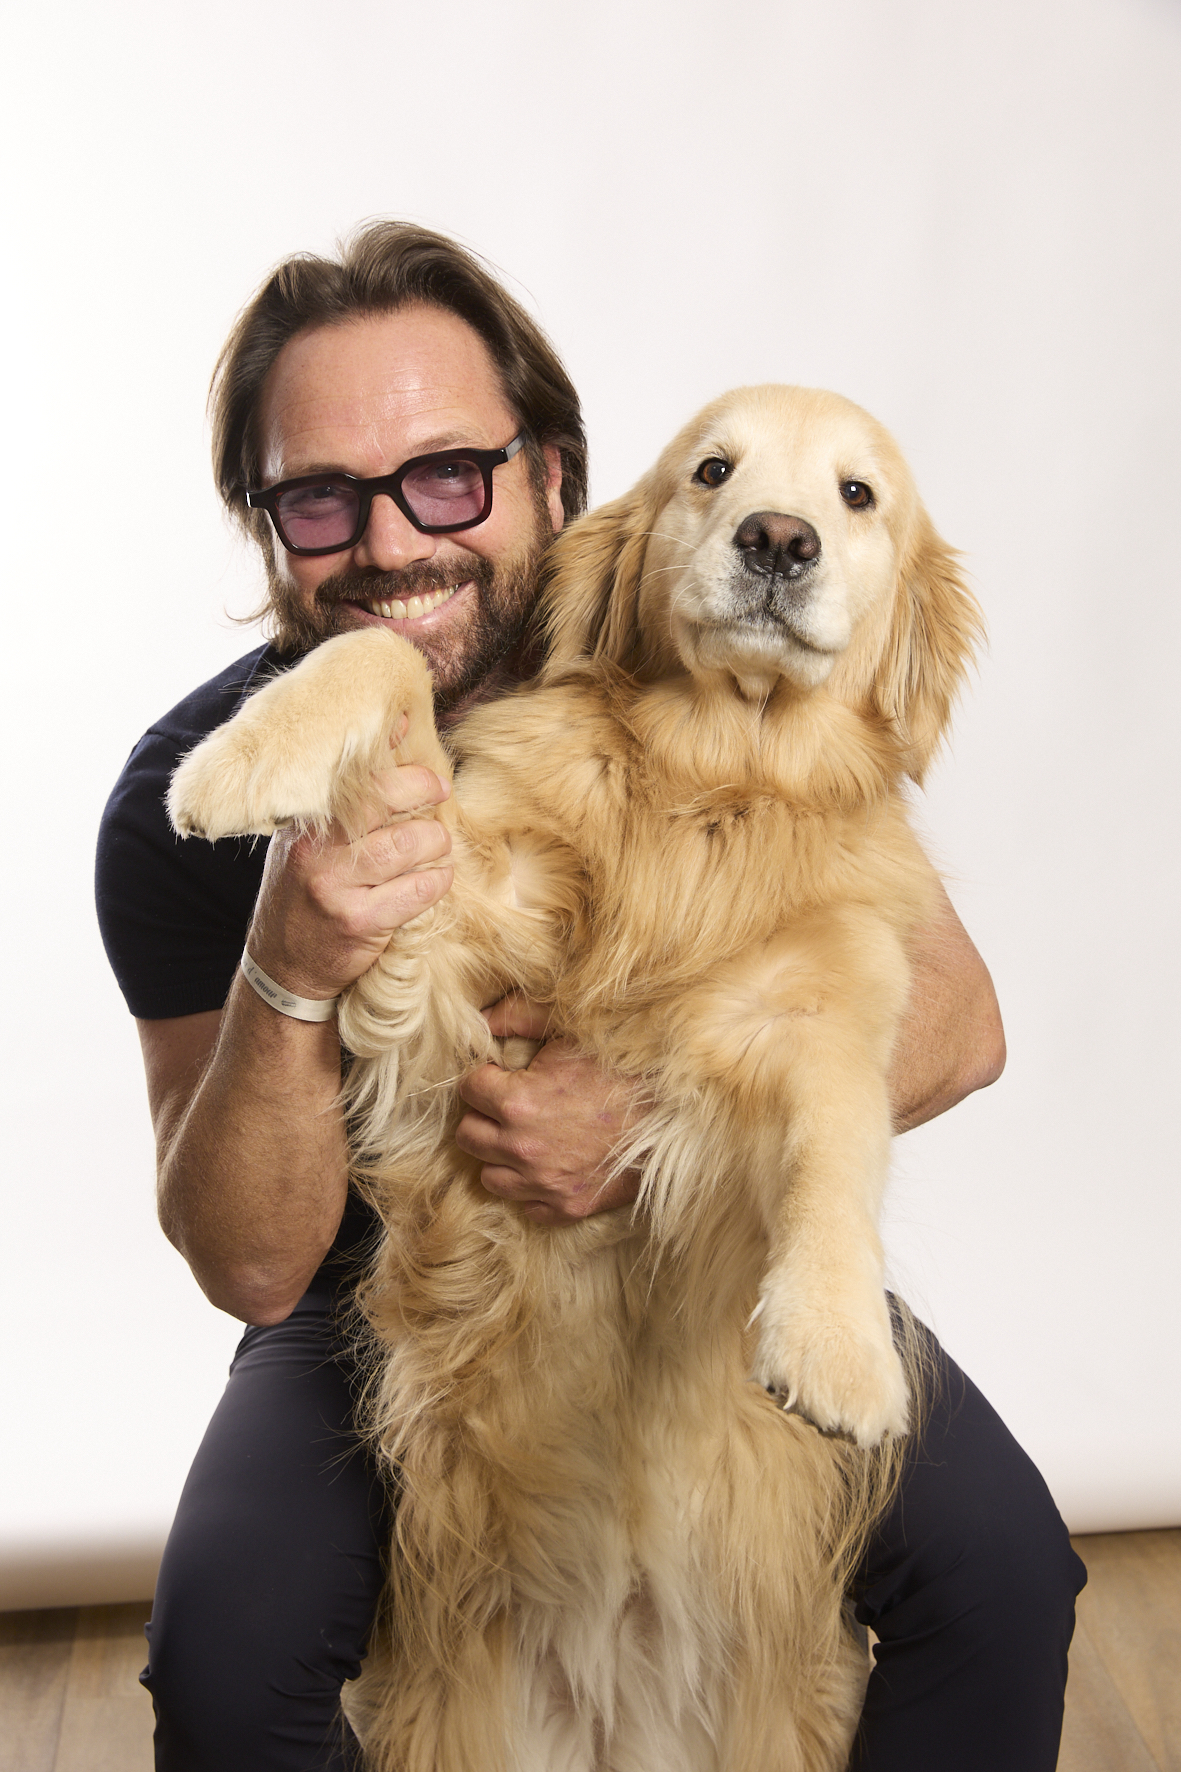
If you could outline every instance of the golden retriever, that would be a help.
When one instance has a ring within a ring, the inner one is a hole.
[[[363,830],[368,786],[408,714],[395,757],[457,774],[455,796],[436,810],[453,832],[454,890],[400,933],[339,1008],[356,1171],[387,1232],[360,1298],[379,1359],[367,1407],[372,1442],[402,1491],[379,1666],[369,1677],[366,1757],[381,1772],[819,1772],[844,1764],[865,1673],[842,1608],[844,1581],[893,1477],[910,1405],[883,1290],[877,1216],[891,1142],[886,1070],[908,987],[908,942],[933,909],[933,874],[906,822],[905,781],[920,779],[946,724],[980,619],[892,441],[865,412],[832,394],[768,385],[724,395],[685,427],[634,491],[576,524],[556,542],[543,595],[549,658],[533,684],[468,716],[447,752],[433,730],[429,672],[412,646],[374,629],[330,641],[260,693],[177,770],[169,808],[182,834],[268,833],[285,821]],[[639,1206],[548,1229],[481,1189],[478,1164],[455,1150],[456,1078],[494,1051],[480,1009],[513,987],[553,1006],[553,1023],[622,1078],[643,1079],[644,1100],[620,1161],[642,1170]]]

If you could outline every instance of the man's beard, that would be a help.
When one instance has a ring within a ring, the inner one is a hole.
[[[309,602],[297,587],[268,568],[267,631],[280,652],[303,654],[330,638],[370,624],[359,621],[349,605],[407,599],[466,584],[464,621],[418,632],[412,638],[432,669],[436,711],[445,714],[470,697],[499,662],[508,658],[520,645],[535,602],[539,562],[552,534],[547,513],[538,512],[539,522],[520,555],[497,566],[488,558],[463,550],[446,561],[425,560],[396,573],[371,570],[343,572],[322,582]]]

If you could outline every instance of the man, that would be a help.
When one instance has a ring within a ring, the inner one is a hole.
[[[336,1311],[373,1224],[348,1189],[345,1135],[337,1105],[341,1058],[329,1001],[372,964],[395,930],[449,889],[446,832],[434,821],[387,822],[403,808],[444,797],[445,786],[425,769],[393,769],[375,781],[371,828],[360,846],[277,834],[264,857],[242,844],[179,846],[165,827],[160,800],[175,758],[230,714],[251,685],[330,635],[362,625],[389,625],[419,645],[433,667],[441,722],[529,674],[531,589],[544,544],[585,502],[585,444],[576,395],[548,342],[480,265],[440,235],[388,222],[361,232],[338,263],[303,257],[281,266],[242,315],[220,359],[212,396],[215,464],[222,497],[264,552],[274,641],[199,689],[140,741],[112,797],[99,846],[99,903],[107,946],[139,1023],[158,1144],[160,1219],[211,1300],[249,1325],[184,1493],[166,1553],[150,1633],[158,1767],[224,1771],[355,1766],[356,1746],[338,1714],[340,1684],[358,1671],[380,1587],[390,1508],[352,1430],[353,1376]],[[863,1766],[1051,1772],[1056,1760],[1066,1655],[1081,1572],[1042,1482],[986,1403],[931,1341],[935,1373],[928,1429],[858,1581],[858,1610],[881,1639],[856,1754]],[[636,1179],[602,1180],[627,1112],[627,1092],[557,1038],[520,1074],[483,1067],[464,1080],[459,1144],[482,1161],[482,1184],[549,1225],[630,1203]],[[999,1074],[1004,1047],[989,977],[948,904],[916,955],[916,987],[892,1082],[899,1130],[930,1117]],[[465,471],[463,452],[484,451],[482,508],[441,533],[414,488]],[[286,1015],[235,966],[244,941],[254,965],[305,1005]],[[543,1033],[541,1011],[516,1001],[490,1011],[496,1032]]]

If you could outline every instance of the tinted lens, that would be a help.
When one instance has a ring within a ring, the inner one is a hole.
[[[478,466],[462,457],[439,456],[411,471],[402,481],[402,494],[418,521],[430,527],[445,527],[478,521],[484,514],[485,498],[484,478]]]
[[[327,548],[348,546],[356,527],[359,505],[357,492],[343,483],[326,481],[282,493],[277,500],[279,523],[288,542],[298,548]]]

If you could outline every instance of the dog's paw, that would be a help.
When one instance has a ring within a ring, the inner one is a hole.
[[[270,835],[281,826],[298,819],[313,825],[327,820],[333,775],[332,761],[291,755],[256,722],[242,728],[233,720],[206,739],[181,762],[173,776],[167,802],[170,820],[181,837],[198,836],[213,841],[232,835]]]
[[[322,831],[337,817],[358,835],[364,826],[362,810],[373,772],[411,758],[414,743],[422,745],[423,760],[438,768],[441,757],[431,711],[430,676],[422,656],[408,643],[381,630],[368,630],[327,641],[298,666],[254,694],[227,724],[210,735],[183,760],[173,776],[167,803],[173,826],[183,836],[198,835],[213,841],[230,835],[269,834],[291,822]]]
[[[906,1381],[892,1339],[884,1295],[879,1294],[859,1312],[805,1303],[782,1283],[766,1281],[755,1314],[759,1332],[751,1376],[786,1407],[805,1416],[824,1432],[847,1434],[865,1449],[877,1445],[886,1434],[898,1436],[907,1432],[909,1414]]]

